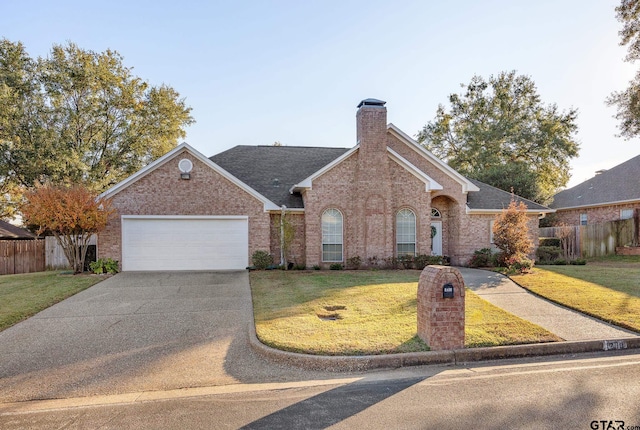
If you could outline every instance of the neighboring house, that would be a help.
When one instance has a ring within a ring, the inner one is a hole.
[[[0,240],[32,240],[36,238],[34,234],[22,228],[13,225],[7,222],[0,220]]]
[[[569,189],[562,191],[555,195],[551,207],[556,209],[555,223],[571,225],[587,225],[632,218],[637,215],[640,208],[640,155],[639,155],[609,170],[598,172],[596,176]]]
[[[357,144],[351,148],[268,146],[237,146],[208,159],[187,144],[183,144],[102,194],[110,198],[118,213],[98,238],[98,256],[120,260],[123,270],[185,270],[242,269],[249,265],[252,252],[267,250],[280,261],[280,217],[283,212],[295,228],[290,260],[308,267],[344,263],[351,257],[359,257],[364,265],[405,254],[431,254],[448,256],[453,264],[466,264],[475,250],[491,246],[491,229],[494,217],[510,204],[511,194],[462,176],[392,124],[387,124],[385,102],[369,98],[359,104],[356,117]],[[537,245],[538,219],[553,210],[517,197],[528,205],[530,236]]]

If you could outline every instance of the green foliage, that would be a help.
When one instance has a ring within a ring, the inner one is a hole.
[[[485,267],[496,267],[496,256],[490,248],[484,248],[475,251],[468,264],[471,268]]]
[[[313,270],[317,270],[317,271],[321,270],[321,266],[319,265],[313,265]]]
[[[412,269],[414,266],[414,256],[412,255],[401,255],[397,257],[398,268],[399,267],[401,267],[405,269]]]
[[[612,93],[606,100],[608,105],[617,107],[617,112],[615,118],[619,120],[620,135],[628,139],[635,137],[640,135],[640,84],[640,72],[637,72],[634,78],[629,83],[629,87],[624,91]],[[621,0],[619,6],[616,7],[616,16],[623,26],[619,33],[621,37],[620,45],[627,46],[628,52],[625,61],[632,63],[640,59],[640,0]]]
[[[31,187],[37,182],[59,184],[72,183],[83,184],[95,191],[103,191],[170,150],[185,136],[184,127],[194,122],[189,109],[174,89],[166,85],[152,86],[132,74],[132,69],[124,65],[122,56],[115,51],[107,50],[101,53],[82,49],[73,43],[53,46],[48,57],[32,59],[22,44],[0,38],[0,179],[0,187],[16,186]]]
[[[585,259],[575,259],[570,262],[571,265],[585,265],[587,264],[587,260]]]
[[[437,263],[432,263],[431,260],[432,257],[425,254],[419,254],[414,257],[414,261],[413,261],[415,269],[419,270],[423,270],[427,265],[432,264],[439,264]]]
[[[265,270],[273,265],[273,256],[266,251],[262,250],[256,250],[252,255],[252,262],[254,267],[259,270]]]
[[[362,261],[360,257],[359,256],[355,256],[347,259],[347,267],[350,269],[356,270],[360,268]]]
[[[558,259],[563,255],[563,249],[559,246],[539,246],[536,251],[536,256],[539,264],[553,264],[554,261]]]
[[[330,266],[330,270],[343,270],[343,265],[339,263],[332,263]]]
[[[542,203],[547,203],[556,192],[569,181],[570,160],[577,156],[579,147],[575,139],[577,112],[574,108],[562,113],[555,104],[546,105],[541,102],[535,84],[530,77],[512,72],[501,73],[486,80],[479,76],[474,76],[462,94],[451,94],[449,98],[450,108],[439,105],[435,119],[425,125],[418,135],[419,142],[458,171],[470,177],[479,179],[499,188],[508,190],[512,188],[524,197]]]
[[[101,258],[94,262],[90,263],[90,269],[96,274],[101,274],[106,273],[111,274],[115,274],[119,272],[119,266],[118,261],[114,260],[110,258],[104,259]]]
[[[520,274],[529,273],[533,267],[534,262],[524,255],[522,254],[517,254],[511,256],[504,261],[504,265],[507,269],[507,273],[512,274]]]
[[[561,239],[559,238],[541,238],[539,241],[539,246],[544,247],[542,246],[561,247]]]

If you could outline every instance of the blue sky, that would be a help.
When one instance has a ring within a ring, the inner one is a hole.
[[[612,167],[640,153],[637,139],[626,141],[618,137],[614,110],[603,103],[610,92],[624,89],[637,68],[622,61],[626,50],[620,46],[614,8],[618,2],[597,0],[496,0],[443,2],[425,1],[190,1],[28,1],[0,0],[0,37],[23,42],[31,56],[47,56],[52,45],[71,41],[86,49],[102,51],[108,48],[118,51],[135,74],[155,85],[167,83],[184,96],[197,122],[187,129],[187,142],[208,157],[236,145],[271,144],[277,140],[286,145],[351,147],[355,144],[355,114],[358,101],[370,97],[387,100],[388,119],[412,137],[434,117],[439,102],[446,105],[449,93],[460,92],[460,83],[468,83],[475,73],[484,77],[513,69],[534,79],[544,103],[556,103],[560,109],[578,108],[580,157],[573,161],[571,186],[589,178],[596,170]]]

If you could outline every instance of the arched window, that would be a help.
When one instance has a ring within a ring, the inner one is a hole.
[[[416,218],[414,212],[409,209],[401,209],[396,216],[396,250],[397,256],[408,255],[416,255]]]
[[[434,218],[441,218],[441,214],[439,210],[435,208],[432,208],[431,211],[431,217]]]
[[[322,228],[322,262],[343,262],[343,217],[340,211],[336,209],[328,209],[323,212],[321,220]]]

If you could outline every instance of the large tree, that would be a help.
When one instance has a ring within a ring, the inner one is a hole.
[[[476,75],[460,94],[449,94],[449,108],[439,105],[434,119],[425,125],[418,135],[418,141],[463,174],[517,194],[543,204],[548,203],[559,188],[565,186],[569,179],[570,160],[578,155],[579,146],[575,139],[577,112],[574,108],[563,113],[555,104],[544,105],[541,100],[534,83],[530,77],[512,71],[490,76],[488,80]]]
[[[612,93],[607,100],[608,105],[617,107],[617,112],[615,118],[619,120],[620,135],[628,139],[633,137],[640,136],[640,70],[633,79],[626,90]],[[621,0],[620,5],[616,7],[616,17],[623,24],[623,28],[618,32],[621,38],[620,45],[627,46],[628,51],[625,60],[632,63],[640,59],[640,0]]]
[[[153,86],[135,76],[117,52],[109,50],[100,53],[82,49],[73,43],[53,46],[48,58],[30,58],[22,43],[1,39],[0,44],[0,185],[10,190],[17,186],[30,187],[37,183],[80,183],[96,191],[102,191],[173,148],[185,134],[184,127],[192,123],[191,110],[175,90],[167,85]]]

